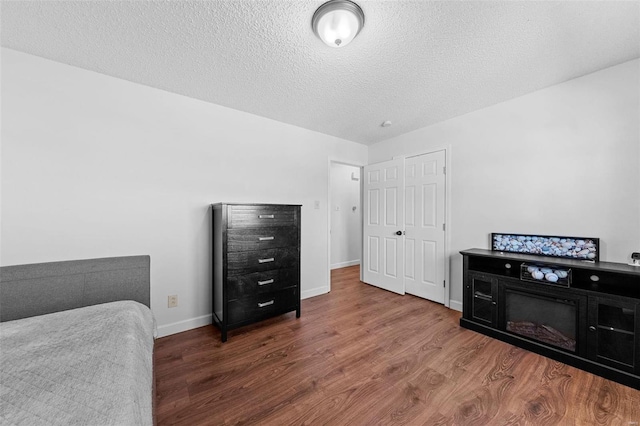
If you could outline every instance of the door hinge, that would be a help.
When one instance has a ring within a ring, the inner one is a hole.
[[[446,287],[446,280],[443,280],[443,287],[447,288]]]
[[[444,222],[442,226],[443,231],[447,230],[446,229],[446,225]]]
[[[446,174],[446,166],[443,166],[443,174]]]

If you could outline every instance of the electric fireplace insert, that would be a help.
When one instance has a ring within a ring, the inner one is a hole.
[[[578,301],[570,298],[555,297],[539,293],[513,289],[508,287],[504,289],[505,301],[505,325],[506,331],[571,352],[576,352],[577,334],[577,327]]]

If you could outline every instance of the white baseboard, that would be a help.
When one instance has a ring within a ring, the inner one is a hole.
[[[212,324],[212,314],[206,315],[177,322],[157,327],[158,334],[158,338],[186,331],[207,325]],[[326,287],[320,287],[309,290],[307,290],[301,293],[301,299],[306,299],[328,293],[329,289]],[[462,312],[462,302],[454,300],[449,300],[449,308],[457,311]]]
[[[174,323],[158,326],[157,331],[157,338],[164,337],[193,329],[207,325],[212,324],[212,314],[202,316],[180,321]],[[321,287],[308,290],[301,293],[301,299],[305,299],[327,293],[330,291],[327,287]]]
[[[158,334],[158,338],[178,333],[207,325],[212,324],[212,314],[206,315],[177,322],[165,325],[160,326],[157,328]]]
[[[463,306],[462,302],[454,300],[450,300],[449,303],[449,308],[457,311],[462,312],[463,308]]]
[[[303,291],[301,293],[301,299],[305,299],[317,296],[328,293],[329,292],[329,288],[325,286]]]
[[[359,265],[360,263],[360,259],[356,259],[358,260],[353,260],[345,262],[335,263],[337,264],[332,264],[331,267],[332,270],[335,269],[351,266]]]

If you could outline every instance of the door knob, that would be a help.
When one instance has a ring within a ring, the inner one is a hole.
[[[403,235],[402,234],[402,231],[397,231],[395,234],[399,236]]]

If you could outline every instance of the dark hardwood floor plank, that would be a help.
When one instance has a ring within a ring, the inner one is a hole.
[[[561,363],[459,327],[460,313],[410,295],[400,296],[360,282],[358,266],[332,270],[332,292],[302,301],[302,317],[297,319],[290,313],[229,332],[229,341],[221,344],[219,331],[211,325],[157,340],[154,354],[157,382],[157,417],[159,425],[403,425],[629,425],[640,420],[640,392]]]

